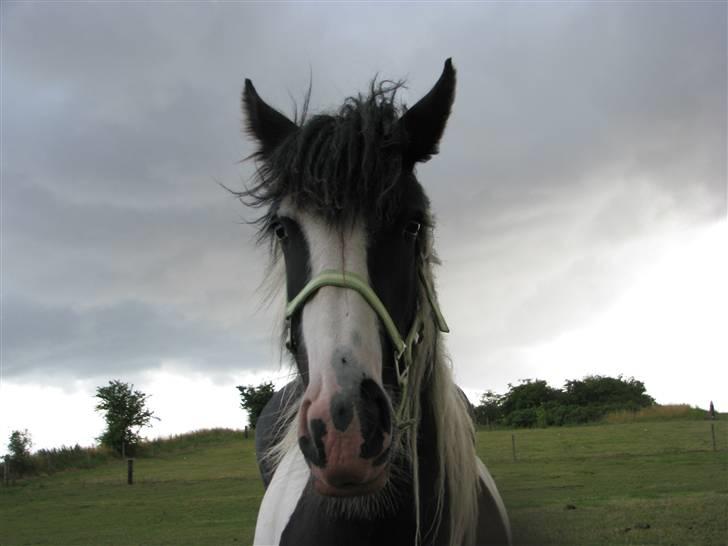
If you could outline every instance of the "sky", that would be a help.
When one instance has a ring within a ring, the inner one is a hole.
[[[255,147],[241,132],[240,91],[249,77],[265,100],[290,116],[312,81],[311,111],[333,111],[349,96],[366,90],[373,77],[408,80],[401,99],[410,106],[430,89],[450,56],[458,72],[457,98],[438,156],[417,168],[437,219],[436,246],[443,263],[436,274],[441,307],[452,329],[446,340],[458,382],[475,403],[486,389],[502,393],[525,378],[547,380],[553,387],[591,374],[636,377],[659,403],[684,403],[728,411],[728,272],[726,206],[728,8],[725,2],[391,3],[216,3],[8,2],[1,3],[1,70],[0,455],[12,430],[29,429],[36,448],[92,444],[103,429],[102,415],[94,412],[94,389],[118,378],[149,394],[149,406],[161,420],[141,434],[154,438],[214,426],[241,428],[246,422],[235,386],[272,380],[280,387],[291,378],[277,340],[283,300],[262,304],[267,251],[254,245],[254,216],[221,187],[243,188],[255,171],[252,162],[241,162]]]

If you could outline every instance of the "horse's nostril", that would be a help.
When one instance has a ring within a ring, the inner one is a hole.
[[[371,419],[373,424],[378,425],[385,433],[390,433],[391,425],[391,410],[385,392],[376,382],[371,379],[364,379],[361,384],[360,389],[360,394],[363,404],[367,409],[368,415]]]
[[[313,419],[309,425],[310,435],[303,434],[299,438],[299,446],[305,458],[318,467],[325,467],[327,460],[323,441],[323,437],[328,432],[325,423],[319,419]]]
[[[364,441],[361,446],[360,457],[368,459],[379,456],[384,448],[384,434],[391,434],[391,410],[385,394],[381,387],[371,379],[364,379],[360,386],[360,403],[358,409]]]
[[[326,455],[323,442],[323,437],[327,431],[326,425],[322,419],[318,419],[314,414],[309,422],[309,415],[312,404],[311,399],[305,399],[301,405],[299,412],[299,446],[306,459],[316,466],[322,467],[326,465]]]

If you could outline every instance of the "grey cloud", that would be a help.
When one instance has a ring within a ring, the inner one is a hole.
[[[638,272],[658,256],[665,238],[691,224],[696,220],[675,207],[672,197],[649,183],[638,188],[609,188],[586,197],[577,195],[552,203],[548,201],[522,206],[496,220],[484,219],[485,237],[474,237],[473,233],[446,229],[439,246],[444,262],[439,278],[444,307],[459,334],[453,337],[466,348],[470,337],[483,345],[479,358],[486,363],[494,360],[493,355],[543,343],[571,330],[583,328],[608,309]]]
[[[410,79],[403,97],[411,104],[431,87],[446,57],[452,56],[458,69],[458,96],[439,156],[418,169],[438,215],[444,303],[467,333],[472,323],[492,345],[483,360],[518,362],[508,351],[585,322],[592,310],[606,305],[639,259],[624,254],[623,245],[668,232],[672,227],[710,221],[726,214],[726,6],[722,4],[494,4],[422,5],[413,19],[410,5],[256,4],[3,4],[3,277],[15,299],[4,301],[4,364],[17,375],[56,369],[62,356],[69,374],[90,374],[105,357],[110,370],[124,362],[141,369],[173,354],[225,369],[259,362],[263,337],[270,335],[268,312],[257,312],[265,255],[252,247],[252,228],[236,223],[256,214],[242,209],[215,182],[237,187],[252,174],[253,165],[236,163],[254,148],[240,133],[239,95],[244,77],[251,77],[268,102],[290,113],[291,96],[300,98],[313,75],[312,111],[337,107],[345,96],[364,90],[372,76]],[[474,297],[487,312],[469,312]],[[454,286],[475,287],[460,293]]]
[[[201,318],[239,324],[256,312],[256,306],[251,303],[261,272],[262,253],[246,247],[252,239],[252,228],[239,223],[239,204],[218,187],[213,185],[222,202],[216,206],[152,208],[144,211],[134,207],[69,202],[49,190],[27,183],[22,185],[8,185],[4,191],[5,224],[14,228],[3,234],[4,258],[3,274],[5,285],[17,293],[34,294],[34,298],[53,304],[109,305],[118,300],[136,299],[156,304],[182,306]]]
[[[175,360],[198,371],[218,372],[222,370],[262,369],[270,366],[264,351],[257,351],[254,338],[234,329],[222,329],[218,325],[187,316],[171,309],[159,308],[137,301],[121,301],[113,305],[75,308],[40,304],[28,299],[12,297],[6,299],[3,304],[5,314],[12,319],[4,326],[2,354],[5,377],[12,378],[23,375],[47,374],[67,379],[116,376],[159,367],[163,361]]]
[[[637,4],[593,8],[585,4],[567,7],[555,16],[551,6],[538,9],[520,8],[520,19],[509,10],[499,10],[504,23],[487,29],[476,59],[467,53],[461,63],[459,94],[444,150],[474,173],[480,173],[485,193],[477,196],[475,205],[495,209],[516,205],[526,192],[565,189],[574,191],[589,178],[604,183],[603,177],[590,176],[603,171],[649,174],[668,190],[679,193],[684,186],[703,184],[717,201],[724,195],[725,165],[722,152],[725,141],[726,94],[725,27],[717,9],[705,5],[688,9],[687,5],[663,4],[658,8]],[[440,165],[435,167],[441,176],[454,165]],[[683,172],[674,173],[676,162]],[[483,21],[471,20],[472,27]]]
[[[239,121],[232,108],[220,110],[214,97],[206,96],[201,89],[176,88],[168,94],[168,103],[155,108],[142,106],[143,120],[109,120],[97,119],[85,109],[86,98],[77,96],[65,98],[53,107],[40,96],[32,106],[34,110],[44,112],[43,116],[28,125],[25,112],[12,110],[4,118],[4,130],[11,138],[7,144],[8,176],[21,173],[35,182],[47,186],[57,193],[65,193],[67,199],[134,205],[141,207],[176,205],[190,207],[204,201],[220,200],[221,196],[213,182],[215,176],[229,176],[236,171],[235,165],[240,156],[240,143],[235,137]],[[10,98],[22,91],[11,87]],[[230,99],[235,104],[236,94],[232,93]]]

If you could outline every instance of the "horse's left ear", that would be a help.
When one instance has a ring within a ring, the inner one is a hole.
[[[456,77],[451,58],[447,58],[443,71],[439,79],[430,92],[405,113],[399,121],[406,134],[406,143],[404,151],[405,164],[411,166],[418,162],[425,162],[438,152],[438,145],[443,133],[454,101]]]
[[[298,129],[295,123],[279,112],[268,105],[261,99],[250,80],[246,78],[242,99],[242,106],[247,118],[247,129],[249,134],[258,140],[261,146],[260,151],[264,156],[268,154],[273,150],[290,134]]]

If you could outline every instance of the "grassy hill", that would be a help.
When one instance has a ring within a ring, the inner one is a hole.
[[[714,423],[718,450],[713,452],[709,421],[684,420],[509,431],[479,431],[478,451],[494,475],[509,510],[516,544],[591,546],[625,544],[726,545],[728,536],[728,421]],[[253,441],[234,431],[211,431],[154,444],[154,457],[136,459],[134,486],[126,486],[126,464],[116,460],[91,469],[64,472],[18,482],[15,486],[0,488],[0,545],[196,545],[251,544],[258,504],[263,492],[255,462]],[[517,461],[513,460],[512,433],[515,437]]]

